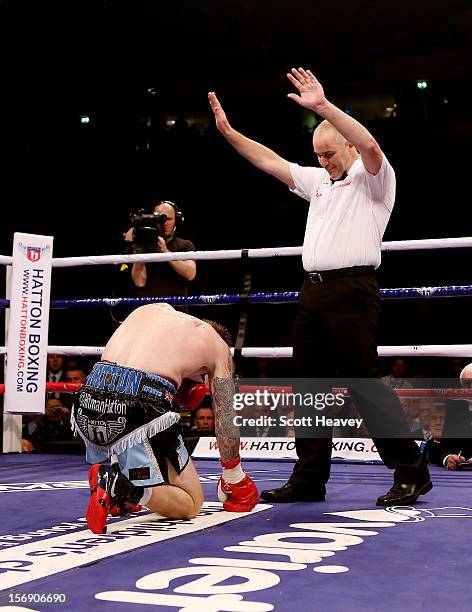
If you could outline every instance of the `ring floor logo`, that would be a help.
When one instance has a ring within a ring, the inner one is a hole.
[[[135,577],[135,590],[101,590],[94,595],[96,600],[131,605],[134,611],[139,605],[164,606],[192,612],[246,611],[251,612],[265,612],[274,609],[283,581],[300,572],[314,571],[320,574],[342,574],[351,570],[343,561],[345,551],[400,525],[436,520],[472,518],[472,508],[449,506],[425,509],[401,506],[375,510],[365,509],[325,513],[327,521],[294,523],[281,532],[260,533],[249,540],[243,540],[222,548],[217,556],[193,557],[191,542],[186,540],[187,561],[179,567],[170,567]],[[4,543],[11,546],[0,553],[0,578],[2,589],[7,589],[74,568],[112,557],[147,545],[192,533],[237,519],[242,515],[224,512],[218,502],[207,502],[197,518],[187,521],[171,521],[151,515],[139,516],[112,524],[107,535],[92,536],[85,530],[47,538],[41,541],[38,533],[12,535]],[[216,543],[214,538],[203,547],[200,541],[193,549],[213,551]],[[152,569],[157,564],[154,553],[139,563]],[[107,587],[124,582],[114,572],[106,581]],[[77,528],[84,519],[75,522],[60,524],[57,529]],[[256,513],[272,507],[260,504],[256,509]],[[251,592],[259,600],[262,596],[265,601],[251,601]],[[169,557],[164,563],[173,564]],[[263,524],[257,519],[258,529]]]
[[[391,507],[384,509],[325,513],[330,515],[350,520],[335,522],[297,523],[289,525],[290,531],[262,534],[249,541],[241,541],[237,545],[225,547],[225,552],[249,554],[253,558],[203,557],[190,558],[186,566],[154,572],[141,577],[136,583],[137,590],[126,591],[122,590],[98,592],[95,597],[100,600],[110,602],[174,607],[189,612],[209,612],[230,611],[265,612],[275,609],[274,603],[245,599],[249,594],[266,590],[279,584],[286,573],[310,570],[323,574],[336,574],[348,572],[349,568],[344,565],[332,564],[321,564],[325,558],[331,558],[352,546],[361,544],[368,538],[379,535],[384,529],[394,527],[401,523],[422,522],[429,518],[472,518],[472,508],[450,507],[419,509],[412,507]],[[169,589],[173,580],[181,583],[170,592],[162,592]],[[271,557],[283,555],[287,562],[273,561]],[[186,578],[191,580],[182,583]]]
[[[134,514],[128,520],[116,520],[110,526],[107,535],[94,536],[85,525],[85,519],[81,518],[73,522],[65,522],[53,527],[20,534],[0,536],[0,590],[4,590],[61,572],[98,561],[152,544],[212,527],[235,520],[250,513],[230,513],[223,510],[221,502],[205,502],[198,516],[190,520],[168,520],[146,511]],[[251,514],[266,510],[272,506],[258,505]],[[65,535],[61,534],[65,531],[69,532]]]
[[[29,492],[72,489],[89,489],[89,484],[87,480],[81,480],[79,481],[61,481],[39,482],[8,483],[0,483],[0,493]]]

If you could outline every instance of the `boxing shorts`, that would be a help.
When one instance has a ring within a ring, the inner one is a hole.
[[[185,468],[189,458],[182,439],[178,422],[181,416],[172,411],[172,401],[177,387],[169,380],[157,375],[108,362],[96,362],[81,389],[75,396],[71,416],[71,427],[84,440],[86,447],[86,461],[91,464],[106,462],[114,453],[118,458],[120,469],[131,482],[138,486],[154,486],[168,482],[168,459],[179,475]]]

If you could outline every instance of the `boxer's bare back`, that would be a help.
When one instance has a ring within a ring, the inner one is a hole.
[[[218,363],[227,362],[229,353],[227,345],[210,325],[194,317],[177,311],[170,305],[163,303],[142,306],[131,313],[109,340],[102,355],[102,359],[111,362],[160,375],[171,379],[179,386],[184,378],[196,378],[200,375],[214,373]]]

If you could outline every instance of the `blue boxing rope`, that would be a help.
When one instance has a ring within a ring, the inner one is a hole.
[[[415,298],[436,297],[440,298],[445,297],[466,297],[472,295],[472,286],[468,285],[460,285],[456,286],[428,287],[402,288],[380,289],[382,299],[394,299]]]
[[[135,298],[130,297],[118,298],[105,298],[58,300],[53,300],[50,304],[50,308],[89,308],[112,307],[120,305],[142,305],[151,303],[164,302],[175,305],[228,305],[241,303],[241,294],[215,294],[213,295],[178,296]],[[472,295],[472,286],[467,285],[463,286],[423,287],[381,289],[380,293],[383,300],[414,298],[425,298],[466,297]],[[299,291],[285,291],[283,292],[261,292],[249,294],[247,299],[249,303],[270,303],[277,304],[298,302]],[[0,308],[8,308],[10,303],[8,299],[0,299]]]

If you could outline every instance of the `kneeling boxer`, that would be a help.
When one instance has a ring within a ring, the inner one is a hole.
[[[90,497],[86,514],[88,526],[95,533],[106,533],[106,516],[122,516],[139,509],[142,504],[152,511],[173,519],[186,519],[196,517],[205,498],[197,473],[185,448],[178,426],[179,416],[173,409],[173,401],[195,409],[203,399],[208,387],[192,382],[208,375],[215,418],[215,429],[223,470],[218,486],[218,496],[226,511],[243,512],[252,510],[258,502],[257,488],[241,467],[239,453],[239,430],[234,421],[232,366],[229,334],[225,328],[214,322],[207,322],[177,311],[169,305],[160,303],[143,306],[132,312],[107,343],[100,362],[96,363],[75,400],[72,413],[72,427],[85,440],[87,461],[93,464],[89,471]]]

